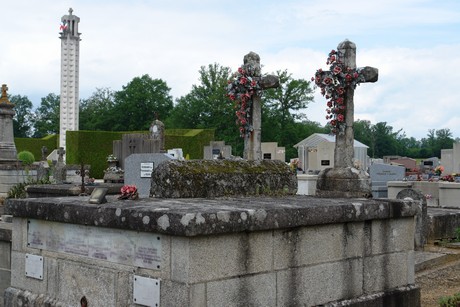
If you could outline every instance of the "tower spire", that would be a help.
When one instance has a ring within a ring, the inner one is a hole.
[[[73,9],[69,8],[68,14],[61,17],[61,30],[60,34],[61,44],[61,80],[60,103],[60,127],[59,146],[66,150],[66,131],[79,131],[79,47],[80,37],[81,33],[78,32],[78,27],[80,20],[79,16],[73,15]]]

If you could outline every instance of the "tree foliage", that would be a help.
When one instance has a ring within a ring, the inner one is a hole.
[[[215,136],[217,140],[222,140],[229,144],[233,145],[234,154],[242,154],[243,141],[239,136],[238,126],[235,123],[236,118],[234,109],[232,104],[226,96],[227,82],[231,75],[231,69],[215,63],[207,66],[202,66],[199,71],[199,85],[193,85],[191,91],[186,95],[178,99],[175,107],[172,112],[170,117],[166,123],[167,127],[178,128],[202,128],[215,129]]]
[[[322,132],[324,129],[314,122],[308,121],[304,112],[308,105],[313,99],[313,92],[310,82],[303,79],[295,79],[285,70],[276,72],[280,82],[280,87],[265,90],[262,95],[262,141],[278,142],[278,146],[285,146],[287,160],[297,157],[297,151],[293,146],[307,136],[303,132],[302,125],[306,124],[310,127],[315,127],[315,132]],[[300,120],[305,120],[301,125]]]
[[[117,131],[131,131],[148,130],[152,121],[156,118],[156,113],[163,118],[168,117],[173,107],[173,102],[172,97],[169,93],[170,89],[164,81],[160,79],[153,79],[147,74],[140,77],[136,77],[125,86],[123,86],[121,91],[117,91],[114,96],[115,104],[111,116],[112,130]]]
[[[41,99],[41,103],[35,112],[34,121],[34,132],[33,137],[40,138],[52,134],[59,134],[60,103],[60,96],[52,93],[50,93],[45,97]]]
[[[15,137],[20,137],[24,138],[26,137],[30,137],[32,133],[33,117],[32,109],[33,105],[31,101],[29,100],[27,96],[15,95],[10,97],[9,101],[15,105],[14,109],[15,113],[13,120],[13,132]]]
[[[114,100],[114,92],[107,88],[96,88],[96,91],[87,99],[81,101],[80,108],[80,122],[79,124],[80,130],[93,130],[108,131],[112,130],[112,126],[114,121],[114,117],[113,110],[115,105]]]

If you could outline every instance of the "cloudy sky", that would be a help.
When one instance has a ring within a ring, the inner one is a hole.
[[[145,74],[166,81],[175,99],[187,94],[194,84],[199,84],[198,71],[201,66],[216,63],[236,70],[243,62],[243,56],[252,50],[260,55],[264,74],[286,69],[297,79],[310,79],[318,68],[327,69],[326,60],[327,54],[346,38],[357,44],[357,66],[374,66],[379,69],[379,82],[372,84],[363,84],[355,91],[355,119],[370,120],[373,124],[386,121],[395,131],[402,129],[408,137],[419,139],[427,136],[428,129],[450,128],[454,137],[460,137],[460,118],[458,93],[460,77],[460,0],[351,0],[345,1],[281,0],[231,1],[209,0],[43,0],[39,1],[21,0],[10,1],[0,0],[2,21],[0,29],[0,83],[8,84],[10,94],[27,96],[38,107],[40,99],[50,93],[60,94],[60,44],[59,33],[60,19],[72,6],[74,15],[80,16],[80,98],[86,99],[98,88],[120,89],[135,77]],[[325,124],[325,99],[317,93],[314,101],[304,112],[310,120]]]

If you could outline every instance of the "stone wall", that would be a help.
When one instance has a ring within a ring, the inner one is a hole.
[[[5,197],[10,189],[14,186],[19,183],[25,182],[29,177],[31,178],[36,179],[37,173],[35,169],[26,170],[19,166],[17,167],[13,165],[0,165],[0,196]]]
[[[46,301],[51,306],[62,304],[76,306],[85,295],[90,306],[135,306],[137,279],[144,278],[155,280],[159,285],[160,306],[311,306],[346,300],[350,306],[358,302],[372,304],[385,297],[384,301],[393,306],[419,306],[419,290],[414,284],[414,217],[418,207],[415,202],[406,200],[320,199],[304,196],[292,196],[276,198],[263,197],[251,198],[202,199],[149,199],[134,201],[123,201],[110,197],[108,203],[102,206],[89,204],[81,198],[7,200],[6,211],[14,215],[13,228],[12,265],[15,269],[11,278],[11,287],[5,292],[6,306],[23,306]],[[143,260],[153,260],[144,265],[129,264],[133,249],[127,242],[123,259],[107,261],[84,253],[86,244],[97,239],[111,233],[113,242],[137,231],[149,241],[159,242],[150,255],[144,251]],[[41,278],[26,277],[26,258],[32,254],[43,258]],[[30,248],[48,240],[37,228],[60,230],[51,233],[56,239],[43,248]],[[77,230],[89,233],[80,242],[60,241],[72,237],[72,232]],[[59,251],[60,242],[67,250]]]
[[[4,216],[0,218],[0,307],[4,306],[3,303],[3,294],[6,289],[10,286],[11,266],[11,230],[12,226],[11,222],[8,217]]]

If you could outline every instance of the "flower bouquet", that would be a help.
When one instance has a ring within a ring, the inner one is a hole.
[[[440,176],[444,170],[444,167],[441,165],[440,165],[436,167],[434,171],[437,176]]]
[[[124,185],[121,189],[121,195],[117,198],[120,199],[128,199],[135,200],[139,198],[137,187],[134,185]]]

